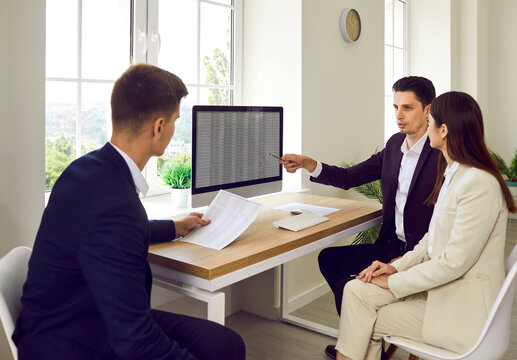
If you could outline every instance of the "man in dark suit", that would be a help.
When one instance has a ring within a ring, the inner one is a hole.
[[[139,198],[138,192],[146,193],[148,188],[141,172],[150,157],[162,155],[173,134],[181,100],[188,92],[181,79],[169,72],[150,65],[132,65],[116,82],[111,96],[113,135],[110,142],[73,162],[63,173],[54,186],[36,237],[21,301],[23,306],[12,337],[18,348],[19,359],[85,359],[245,359],[245,348],[242,339],[230,329],[210,321],[150,309],[150,294],[152,279],[147,257],[149,243],[170,241],[189,232],[195,226],[208,224],[197,212],[177,221],[149,221]]]
[[[430,147],[427,132],[430,105],[435,96],[435,90],[432,82],[425,78],[412,76],[400,79],[393,85],[395,114],[400,133],[395,134],[388,140],[384,149],[367,160],[347,169],[325,164],[303,155],[285,154],[281,162],[291,174],[300,168],[306,169],[311,176],[310,181],[346,189],[352,188],[376,180],[381,180],[383,201],[382,213],[383,217],[378,239],[372,244],[326,248],[320,252],[318,259],[320,270],[334,293],[337,310],[340,314],[343,290],[346,283],[375,260],[387,262],[413,249],[427,231],[434,207],[423,204],[431,193],[436,179],[438,152]],[[331,359],[336,357],[335,345],[329,345],[324,351]]]

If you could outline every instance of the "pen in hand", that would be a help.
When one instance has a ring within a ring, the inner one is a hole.
[[[269,155],[275,158],[280,161],[285,161],[283,160],[282,159],[282,158],[270,152]],[[287,160],[288,163],[292,162],[291,160]]]

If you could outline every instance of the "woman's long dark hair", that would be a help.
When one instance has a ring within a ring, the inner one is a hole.
[[[440,95],[431,104],[431,114],[435,121],[437,128],[446,123],[448,131],[447,138],[447,152],[449,157],[456,162],[486,171],[493,175],[499,183],[506,202],[507,207],[510,212],[517,212],[517,207],[508,188],[497,167],[484,141],[484,129],[481,111],[476,101],[467,93],[451,91]],[[425,204],[435,204],[443,182],[446,162],[442,153],[438,160],[438,175],[432,192]]]

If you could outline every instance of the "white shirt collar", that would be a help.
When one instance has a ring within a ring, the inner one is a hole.
[[[149,190],[149,186],[146,181],[140,170],[134,161],[123,151],[116,146],[110,141],[110,143],[118,152],[122,156],[126,163],[129,169],[137,191],[137,193],[140,192],[145,196]]]
[[[401,151],[404,155],[406,152],[411,151],[418,155],[422,152],[425,142],[426,141],[428,136],[428,132],[426,130],[426,133],[413,145],[411,149],[408,148],[407,137],[407,135],[401,146]]]
[[[452,180],[452,179],[454,175],[458,170],[460,165],[458,162],[454,161],[451,165],[447,167],[444,173],[445,178],[444,182],[444,186],[448,186]]]

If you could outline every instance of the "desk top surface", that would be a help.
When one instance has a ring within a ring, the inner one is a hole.
[[[246,231],[234,241],[222,250],[216,250],[189,243],[178,241],[150,245],[148,258],[150,263],[159,264],[191,275],[210,280],[297,248],[381,216],[381,204],[328,197],[299,193],[277,193],[253,199],[252,200],[265,205],[255,220]],[[273,226],[274,221],[291,216],[288,212],[274,209],[275,207],[294,202],[342,209],[327,216],[330,220],[298,232],[294,232],[282,229],[278,229]]]

